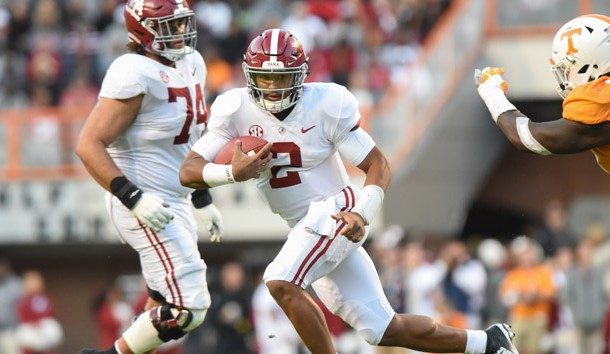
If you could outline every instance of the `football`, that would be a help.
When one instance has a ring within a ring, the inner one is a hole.
[[[257,153],[262,148],[267,144],[267,141],[264,139],[252,136],[240,136],[233,139],[227,143],[218,153],[213,163],[220,164],[230,164],[233,156],[235,142],[239,139],[242,143],[242,151],[249,155]]]

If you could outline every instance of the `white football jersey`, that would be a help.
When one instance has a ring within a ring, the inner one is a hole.
[[[207,133],[193,146],[193,150],[209,161],[213,161],[220,149],[230,140],[236,137],[246,135],[257,136],[274,143],[272,150],[273,157],[269,170],[256,180],[257,187],[269,204],[273,212],[278,214],[292,226],[307,213],[310,202],[323,200],[341,191],[350,182],[341,157],[355,165],[360,164],[371,150],[375,144],[368,134],[359,128],[360,116],[356,99],[345,87],[331,83],[310,83],[304,85],[303,94],[291,113],[282,121],[255,105],[249,98],[246,88],[233,89],[217,97],[211,108],[211,115]]]
[[[207,117],[204,95],[204,88],[207,72],[203,59],[197,51],[174,63],[176,68],[169,67],[142,55],[134,54],[126,54],[119,57],[113,62],[108,70],[101,87],[100,96],[115,99],[125,99],[144,94],[140,110],[132,123],[108,148],[108,152],[126,177],[145,192],[151,192],[163,198],[186,197],[193,190],[180,184],[178,173],[180,166],[193,144],[202,134]]]

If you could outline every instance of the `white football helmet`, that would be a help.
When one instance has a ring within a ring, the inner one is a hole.
[[[602,75],[610,72],[610,18],[602,15],[591,14],[578,17],[566,23],[559,29],[554,38],[552,47],[551,70],[559,84],[557,90],[561,97],[565,98],[574,88],[596,79]]]

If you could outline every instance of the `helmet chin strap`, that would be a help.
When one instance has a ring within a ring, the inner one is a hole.
[[[184,47],[180,50],[164,49],[162,50],[160,49],[156,51],[152,51],[150,52],[154,54],[162,57],[170,61],[175,62],[181,59],[189,53],[188,48],[189,47]],[[156,46],[164,46],[162,45],[157,43]]]
[[[267,100],[262,97],[261,96],[260,102],[260,106],[267,111],[271,113],[277,113],[282,111],[290,107],[291,105],[289,101],[290,101],[290,97],[285,98],[279,101],[273,101]]]

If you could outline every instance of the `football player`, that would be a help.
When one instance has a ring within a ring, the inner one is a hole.
[[[145,310],[115,343],[113,347],[103,351],[83,349],[80,354],[110,353],[137,354],[151,351],[164,342],[181,337],[202,323],[210,303],[206,279],[206,266],[197,248],[197,226],[193,211],[200,215],[216,241],[222,233],[222,220],[208,193],[181,186],[177,171],[193,143],[201,136],[207,117],[204,95],[204,88],[207,72],[202,56],[194,50],[197,35],[194,13],[184,0],[128,0],[124,12],[129,41],[127,47],[130,52],[115,59],[106,73],[97,103],[84,125],[77,144],[76,152],[94,179],[109,192],[106,199],[107,210],[120,238],[138,252],[143,275],[149,289],[150,298]]]
[[[322,311],[304,289],[311,286],[326,307],[354,328],[371,345],[406,347],[427,352],[495,353],[503,348],[503,353],[518,353],[511,342],[512,332],[507,324],[495,324],[486,331],[465,330],[441,325],[427,317],[395,313],[386,299],[373,263],[362,245],[368,234],[369,226],[383,202],[385,191],[391,181],[391,174],[386,158],[369,135],[361,127],[357,100],[345,87],[332,83],[303,83],[308,71],[307,55],[298,40],[289,32],[279,29],[268,29],[253,39],[246,51],[243,67],[248,87],[230,90],[218,97],[212,106],[208,132],[197,141],[180,169],[180,179],[183,185],[194,188],[205,189],[256,178],[255,183],[273,212],[279,214],[292,228],[282,248],[265,270],[264,280],[271,294],[287,315],[307,347],[313,354],[335,354]],[[224,165],[213,163],[217,154],[230,139],[247,135],[260,137],[270,142],[257,153],[250,156],[242,152],[240,142],[236,142],[231,164]],[[367,173],[362,189],[350,183],[342,158]]]
[[[521,151],[534,153],[542,155],[574,153],[591,150],[595,156],[600,167],[606,172],[610,171],[610,17],[592,14],[578,17],[569,21],[560,28],[554,37],[552,45],[551,70],[558,83],[557,91],[564,100],[562,118],[547,122],[533,122],[506,99],[507,83],[502,79],[503,69],[488,67],[481,70],[475,70],[475,80],[479,94],[488,108],[493,119],[513,145]]]

